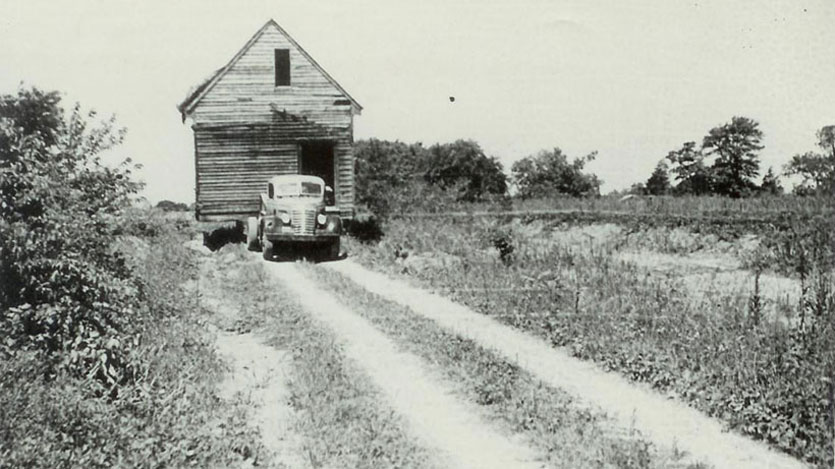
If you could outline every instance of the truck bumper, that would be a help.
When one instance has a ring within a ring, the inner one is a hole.
[[[279,242],[318,243],[324,243],[331,242],[339,238],[339,234],[333,233],[324,233],[312,235],[297,235],[289,234],[267,233],[265,235],[266,239],[274,243]]]

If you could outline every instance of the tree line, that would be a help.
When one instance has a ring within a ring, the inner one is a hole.
[[[503,165],[497,158],[486,154],[476,141],[463,140],[426,147],[421,143],[409,143],[381,140],[372,138],[355,142],[357,204],[362,204],[379,216],[385,217],[393,210],[405,207],[417,200],[424,202],[441,199],[471,202],[507,200],[511,183],[516,185],[516,196],[526,198],[545,197],[557,194],[577,197],[598,195],[601,182],[598,177],[585,171],[585,165],[596,157],[596,152],[571,160],[558,148],[542,151],[519,160],[512,165],[510,177],[505,173]]]
[[[357,202],[369,208],[373,213],[383,216],[418,199],[425,201],[440,197],[468,202],[508,199],[511,187],[516,198],[581,197],[599,196],[602,181],[594,174],[586,170],[586,165],[596,158],[597,152],[571,159],[558,147],[539,151],[512,163],[509,176],[496,157],[487,155],[477,142],[469,140],[435,144],[427,147],[420,143],[381,140],[372,138],[355,142]],[[778,195],[784,192],[779,176],[797,176],[802,181],[792,189],[795,195],[835,195],[835,125],[825,126],[816,133],[819,150],[794,155],[778,175],[770,166],[758,184],[763,133],[758,122],[750,118],[736,116],[726,123],[712,128],[700,141],[687,141],[660,160],[647,180],[633,185],[627,192],[644,195],[718,195],[737,198],[759,195]]]
[[[668,153],[666,157],[659,162],[646,182],[633,185],[630,191],[634,193],[654,195],[720,195],[732,197],[743,197],[762,194],[778,195],[784,192],[778,176],[770,166],[764,175],[761,183],[757,184],[755,180],[760,171],[759,151],[763,149],[762,140],[763,134],[755,120],[744,117],[733,117],[729,123],[711,129],[699,145],[694,141],[685,142],[681,147]],[[835,195],[835,126],[823,126],[816,134],[821,152],[812,151],[793,156],[783,169],[782,175],[800,177],[802,182],[794,187],[793,193],[797,195]],[[676,182],[669,181],[671,173]]]

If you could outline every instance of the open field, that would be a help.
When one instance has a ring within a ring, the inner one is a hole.
[[[725,422],[729,427],[821,467],[832,465],[833,322],[835,305],[832,269],[832,212],[826,203],[812,204],[809,212],[786,213],[768,224],[750,220],[749,212],[728,211],[714,224],[705,224],[675,209],[665,216],[638,209],[635,213],[575,212],[570,214],[510,215],[404,217],[390,221],[380,244],[352,243],[348,248],[357,261],[463,303],[481,313],[546,340],[574,356],[587,359],[677,399]]]
[[[305,323],[330,339],[343,358],[348,382],[359,383],[378,398],[361,421],[387,411],[399,416],[390,424],[401,440],[384,448],[429,466],[448,466],[451,461],[474,461],[465,449],[447,445],[440,429],[461,424],[409,413],[416,406],[391,399],[406,392],[390,385],[410,380],[384,371],[395,365],[371,365],[374,357],[407,355],[395,361],[415,363],[413,390],[441,386],[459,403],[432,404],[470,409],[462,412],[492,429],[466,431],[499,433],[547,467],[581,467],[599,464],[614,467],[697,467],[712,463],[720,467],[737,467],[741,464],[801,466],[754,445],[750,457],[730,441],[757,440],[815,466],[826,467],[831,463],[831,394],[833,290],[827,210],[811,215],[786,214],[806,220],[806,224],[768,226],[727,212],[720,223],[700,229],[697,219],[655,217],[656,222],[613,220],[608,212],[590,212],[581,219],[562,216],[469,215],[393,219],[386,226],[383,241],[373,244],[346,241],[353,261],[460,303],[564,354],[596,363],[596,367],[635,382],[635,392],[646,392],[701,413],[719,434],[716,444],[685,431],[670,443],[671,432],[644,426],[655,414],[637,414],[632,426],[617,407],[636,405],[644,398],[614,400],[609,412],[596,407],[614,387],[600,383],[580,392],[576,379],[548,381],[530,371],[515,352],[506,356],[470,337],[470,326],[449,329],[440,318],[420,318],[418,305],[405,307],[373,294],[342,276],[350,261],[299,268],[285,264],[268,264],[275,275],[260,273],[241,282],[245,264],[258,273],[260,262],[241,257],[214,274],[229,277],[216,288],[229,294],[237,283],[265,285],[230,297],[241,305],[234,316],[232,330],[268,332],[263,319],[252,323],[251,314],[268,319],[296,309],[294,325]],[[306,439],[321,437],[315,423],[302,433]],[[333,443],[356,446],[353,451],[364,455],[365,442]],[[377,339],[352,345],[351,335]],[[264,308],[273,301],[284,305],[271,313]],[[341,405],[339,395],[321,406]],[[740,436],[721,436],[722,426]],[[314,359],[301,350],[300,363]],[[293,418],[311,422],[310,418],[297,413]],[[766,464],[757,458],[778,458]]]
[[[89,394],[90,382],[66,375],[44,381],[25,379],[26,354],[17,354],[3,365],[6,409],[53,408],[53,420],[19,420],[5,414],[3,430],[12,443],[2,449],[14,464],[33,464],[42,447],[61,448],[44,466],[70,467],[80,459],[102,467],[120,462],[277,467],[519,467],[697,468],[715,466],[828,467],[832,461],[833,292],[830,231],[826,211],[803,218],[808,222],[786,227],[727,222],[700,228],[697,222],[667,223],[670,218],[615,219],[603,212],[572,216],[467,215],[399,219],[388,221],[382,241],[368,245],[346,238],[350,260],[319,264],[270,263],[220,235],[209,251],[186,218],[138,217],[124,229],[113,248],[125,253],[130,270],[142,283],[143,297],[158,315],[139,332],[143,379],[123,386],[117,398]],[[393,294],[411,284],[417,293],[445,296],[450,312],[463,305],[504,331],[477,336],[479,320],[456,327],[427,300],[422,305],[401,303],[348,275],[359,264],[391,278]],[[697,412],[706,423],[697,439],[659,414],[637,412],[658,398],[683,412]],[[79,434],[68,422],[87,422],[86,438],[58,442],[62,434]],[[510,346],[536,342],[537,358],[525,359]],[[59,414],[51,403],[87,402],[71,414]],[[105,416],[114,415],[127,426],[118,431]],[[454,439],[457,434],[475,435],[471,441]],[[736,433],[724,439],[722,426]],[[99,441],[96,451],[86,441]]]

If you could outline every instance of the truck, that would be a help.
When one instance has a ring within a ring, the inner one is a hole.
[[[260,247],[269,258],[292,238],[294,244],[307,243],[322,251],[338,250],[338,234],[320,230],[319,215],[324,215],[325,226],[342,228],[354,215],[354,183],[353,118],[361,113],[363,107],[277,23],[271,19],[259,29],[227,63],[194,88],[178,106],[183,122],[190,121],[194,137],[195,185],[195,216],[199,222],[232,222],[246,235],[251,247]],[[282,213],[290,217],[289,225],[282,221]],[[292,234],[287,228],[302,231]],[[295,194],[290,191],[291,186],[299,191]]]
[[[342,232],[342,220],[338,209],[333,203],[333,190],[320,178],[315,176],[295,175],[285,175],[272,177],[267,184],[266,192],[261,194],[259,213],[257,217],[249,217],[247,221],[247,243],[250,249],[261,249],[264,259],[271,260],[277,252],[292,251],[292,247],[300,247],[306,250],[315,249],[321,257],[333,259],[338,258],[340,253],[340,236]]]

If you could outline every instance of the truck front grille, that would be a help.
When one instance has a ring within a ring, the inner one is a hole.
[[[300,235],[310,235],[314,234],[314,230],[316,214],[314,210],[293,210],[291,217],[291,223],[293,234]]]

